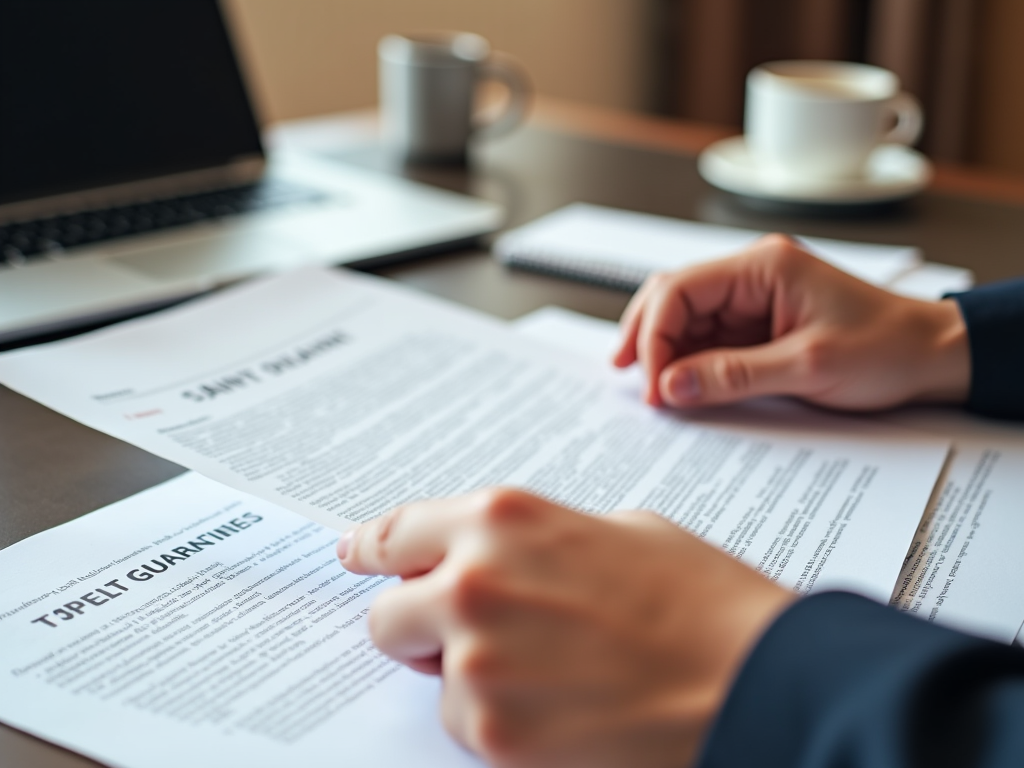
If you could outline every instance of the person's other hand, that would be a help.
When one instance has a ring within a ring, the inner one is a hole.
[[[721,404],[762,395],[793,395],[822,406],[853,410],[882,409],[910,401],[964,402],[970,386],[970,355],[965,325],[955,301],[927,302],[901,297],[863,282],[810,255],[784,235],[770,235],[739,255],[650,278],[633,298],[622,319],[622,340],[613,362],[621,368],[639,361],[647,377],[646,402],[681,407]]]
[[[692,761],[743,660],[772,621],[796,597],[721,551],[650,512],[616,513],[600,519],[575,512],[521,491],[499,488],[449,500],[409,504],[355,530],[338,542],[342,565],[355,573],[400,575],[404,584],[378,597],[370,614],[370,631],[379,650],[419,671],[443,675],[442,718],[453,737],[495,766],[677,768]]]

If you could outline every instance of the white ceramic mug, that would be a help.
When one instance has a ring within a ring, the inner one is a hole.
[[[394,153],[406,160],[420,162],[461,162],[465,160],[470,139],[477,134],[499,135],[516,127],[525,116],[530,94],[529,81],[521,67],[508,55],[492,52],[489,43],[479,35],[459,32],[438,32],[413,35],[388,35],[378,45],[380,101],[385,142]],[[487,79],[497,80],[507,87],[509,96],[505,111],[495,119],[484,125],[474,114],[478,84]]]
[[[921,108],[915,97],[901,91],[898,77],[890,71],[873,66],[843,61],[775,61],[757,67],[748,74],[745,125],[746,139],[754,160],[766,178],[779,183],[809,185],[861,178],[869,156],[876,147],[884,143],[912,144],[919,138],[923,125]]]

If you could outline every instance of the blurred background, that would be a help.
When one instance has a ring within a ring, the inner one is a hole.
[[[742,119],[744,73],[761,62],[785,58],[826,58],[864,61],[892,68],[924,103],[929,123],[921,147],[935,159],[1024,174],[1024,0],[226,0],[265,122],[370,106],[376,103],[376,41],[386,33],[434,29],[458,29],[481,33],[497,48],[515,55],[527,66],[541,95],[598,105],[739,126]]]

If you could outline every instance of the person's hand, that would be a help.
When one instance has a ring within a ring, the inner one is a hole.
[[[796,597],[721,551],[650,512],[615,513],[602,519],[578,513],[518,490],[496,489],[449,500],[409,504],[356,529],[338,543],[342,565],[355,573],[400,575],[404,584],[379,596],[370,613],[370,632],[379,650],[419,671],[443,675],[442,718],[452,736],[495,766],[674,768],[687,765],[694,757],[743,660],[772,621]]]
[[[823,406],[853,410],[882,409],[910,401],[964,402],[970,386],[970,355],[965,325],[955,301],[927,302],[901,297],[863,282],[810,255],[784,235],[770,235],[737,256],[650,278],[631,301],[622,319],[622,341],[613,363],[622,368],[639,361],[648,380],[645,398],[650,404],[683,407],[722,404],[762,395],[793,395]]]

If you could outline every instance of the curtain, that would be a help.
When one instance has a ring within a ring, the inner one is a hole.
[[[968,150],[979,0],[661,0],[660,21],[670,32],[662,38],[669,51],[664,57],[670,69],[662,84],[660,111],[687,118],[737,126],[741,125],[745,74],[762,62],[781,59],[838,59],[874,63],[898,73],[905,89],[915,94],[925,106],[926,128],[921,147],[936,160],[964,161]]]

